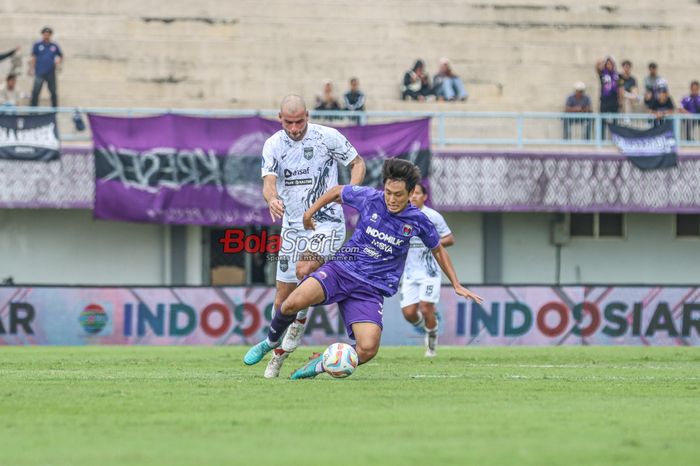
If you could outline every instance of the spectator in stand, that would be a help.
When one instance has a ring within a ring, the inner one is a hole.
[[[20,47],[18,46],[14,48],[14,49],[7,52],[3,53],[0,54],[0,61],[2,61],[6,59],[15,55],[18,50],[19,52]]]
[[[425,66],[423,61],[418,59],[415,63],[412,69],[406,72],[403,79],[402,92],[402,99],[405,100],[409,99],[421,101],[425,101],[428,96],[434,95],[430,83],[430,79],[428,75],[425,71]]]
[[[592,110],[591,99],[585,92],[585,84],[581,82],[574,83],[574,93],[567,97],[565,105],[565,113],[590,113]],[[591,127],[592,129],[591,118],[565,118],[563,122],[564,124],[564,139],[582,139],[589,140],[591,137]],[[574,129],[575,136],[572,138],[572,129]]]
[[[607,56],[604,60],[597,61],[596,70],[599,76],[601,88],[600,101],[600,113],[618,113],[619,109],[619,96],[618,89],[619,75],[616,69],[615,59],[611,56]],[[601,138],[606,139],[607,124],[610,120],[603,122]]]
[[[632,64],[629,60],[624,60],[622,63],[623,73],[620,75],[618,87],[620,92],[619,101],[623,104],[621,105],[623,113],[633,113],[634,106],[639,100],[638,88],[636,78],[631,74]]]
[[[649,74],[645,79],[644,83],[645,87],[644,104],[649,108],[650,102],[654,99],[655,95],[655,90],[658,86],[658,82],[661,78],[658,74],[658,65],[654,62],[650,62],[648,66]]]
[[[325,80],[323,83],[323,87],[321,95],[316,95],[316,104],[313,110],[322,111],[338,111],[342,109],[336,96],[335,93],[333,84],[331,80]],[[329,122],[336,120],[343,119],[338,116],[324,116],[322,119]]]
[[[35,43],[32,50],[32,54],[29,71],[30,76],[34,73],[35,77],[31,99],[31,106],[37,106],[40,92],[44,82],[46,82],[51,96],[51,103],[53,107],[57,107],[57,96],[56,73],[57,66],[61,64],[63,55],[60,48],[56,43],[51,41],[53,30],[49,27],[44,27],[41,32],[42,34],[42,40]]]
[[[700,82],[695,80],[690,83],[690,94],[682,99],[679,111],[681,113],[688,114],[692,114],[695,116],[700,116]],[[695,119],[686,121],[685,125],[686,127],[686,140],[693,140],[697,138],[697,129],[700,124],[699,120]]]
[[[443,57],[440,60],[439,70],[433,81],[433,90],[438,99],[442,101],[456,101],[454,100],[467,101],[468,94],[461,79],[455,74],[451,68],[450,63],[448,58]]]
[[[358,78],[354,77],[350,79],[350,90],[344,94],[344,105],[346,110],[353,111],[365,111],[365,95],[359,88],[359,82]],[[360,119],[357,115],[349,118],[350,121],[356,124],[360,124]]]
[[[0,105],[12,107],[23,105],[23,100],[27,97],[16,87],[17,75],[11,73],[6,76],[6,83],[4,87],[0,92]]]
[[[344,94],[344,101],[345,109],[352,111],[365,111],[365,96],[363,92],[359,89],[359,82],[358,78],[354,77],[350,79],[350,90]]]
[[[651,113],[655,115],[655,119],[652,125],[657,126],[661,125],[665,117],[666,116],[674,113],[675,109],[674,103],[669,94],[668,86],[665,80],[661,79],[657,81],[657,86],[654,91],[654,96],[650,101],[648,105]]]
[[[316,97],[316,105],[315,110],[341,110],[338,100],[335,95],[333,87],[333,84],[331,80],[326,80],[323,84],[323,90],[321,95]]]

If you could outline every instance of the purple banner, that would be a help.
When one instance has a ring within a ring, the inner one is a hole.
[[[217,225],[223,226],[252,224],[267,225],[271,221],[261,193],[260,164],[263,144],[268,137],[282,128],[279,123],[257,117],[235,118],[201,118],[168,114],[156,117],[138,118],[121,118],[90,115],[95,157],[95,218],[155,223]],[[367,161],[367,184],[376,185],[381,181],[381,164],[386,157],[400,157],[408,159],[419,165],[426,174],[430,165],[429,118],[411,122],[339,128]],[[347,174],[342,174],[340,182],[347,182]]]

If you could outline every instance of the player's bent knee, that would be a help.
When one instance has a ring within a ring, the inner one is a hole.
[[[307,276],[313,272],[318,268],[318,263],[313,262],[309,261],[305,261],[297,263],[296,272],[296,276],[298,280],[303,280]]]
[[[379,347],[378,343],[374,344],[370,343],[356,343],[356,351],[361,363],[365,363],[369,361],[377,355]]]
[[[405,318],[411,321],[414,321],[418,319],[418,310],[417,306],[413,305],[401,309]]]
[[[300,304],[300,300],[294,296],[290,296],[281,304],[280,308],[283,315],[293,315],[298,311],[304,308]]]
[[[431,315],[435,313],[435,306],[433,303],[421,302],[419,305],[420,310],[423,314],[424,316],[427,315]]]

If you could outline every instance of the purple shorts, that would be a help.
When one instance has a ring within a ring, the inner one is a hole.
[[[324,291],[325,299],[322,304],[328,304],[337,303],[345,324],[346,330],[351,339],[355,339],[352,330],[352,323],[367,322],[375,323],[382,329],[382,311],[384,298],[379,290],[353,277],[339,267],[332,261],[326,263],[317,270],[309,275],[319,281]]]

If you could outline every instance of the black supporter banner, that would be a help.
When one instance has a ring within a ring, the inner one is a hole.
[[[617,145],[620,151],[638,168],[644,170],[668,168],[677,166],[677,146],[674,134],[672,121],[662,121],[653,128],[646,130],[638,130],[612,124],[610,128],[613,142]]]
[[[0,115],[0,159],[28,161],[47,161],[58,160],[60,156],[60,146],[55,113],[38,115]]]

